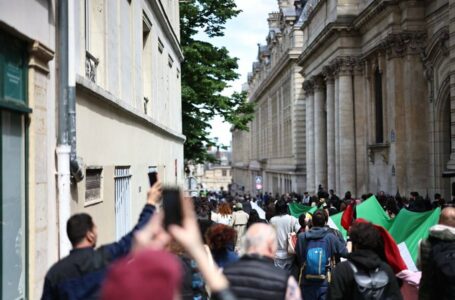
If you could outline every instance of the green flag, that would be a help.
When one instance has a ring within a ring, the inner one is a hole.
[[[362,218],[376,225],[382,226],[388,230],[391,226],[393,222],[385,212],[379,203],[374,195],[365,201],[360,204],[356,206],[357,218]]]
[[[420,240],[427,238],[429,233],[429,229],[433,226],[438,223],[439,218],[441,211],[440,207],[436,209],[428,213],[430,213],[426,219],[421,222],[419,226],[406,237],[404,241],[411,255],[411,256],[415,263],[417,260],[419,249],[419,244]],[[423,212],[418,214],[424,214]],[[398,222],[397,225],[398,227]]]
[[[313,214],[317,209],[317,207],[314,207],[306,206],[302,204],[293,202],[294,203],[290,203],[288,207],[291,215],[297,218],[299,218],[301,214],[306,213],[308,213]]]
[[[431,211],[419,213],[409,211],[406,209],[402,209],[394,219],[390,219],[378,202],[376,197],[372,196],[367,200],[356,206],[356,217],[364,219],[371,222],[376,225],[379,225],[387,229],[398,245],[403,242],[405,243],[414,262],[416,262],[418,254],[418,245],[420,240],[426,238],[428,235],[429,228],[437,223],[441,211],[439,208]],[[348,234],[341,225],[342,212],[331,216],[330,218],[336,226],[342,233],[345,238]]]

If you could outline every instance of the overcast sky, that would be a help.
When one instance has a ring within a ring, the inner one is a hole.
[[[257,56],[257,43],[264,44],[266,36],[268,33],[268,22],[267,24],[268,13],[278,10],[277,0],[236,0],[237,7],[243,11],[239,16],[227,23],[224,37],[211,39],[210,42],[217,46],[225,46],[229,51],[231,56],[238,57],[240,79],[232,83],[232,87],[226,92],[230,95],[235,90],[240,92],[242,84],[247,81],[247,73],[251,71],[253,62]],[[211,136],[218,137],[220,142],[226,145],[230,145],[231,138],[230,127],[228,124],[222,122],[220,118],[216,118],[212,123],[213,130]]]

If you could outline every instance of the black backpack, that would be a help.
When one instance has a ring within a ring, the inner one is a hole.
[[[354,274],[354,278],[356,283],[357,289],[356,293],[358,297],[356,297],[357,299],[372,300],[377,300],[384,299],[386,295],[384,293],[387,286],[389,282],[389,278],[387,273],[383,269],[379,267],[374,270],[367,271],[359,270],[352,262],[348,262]]]

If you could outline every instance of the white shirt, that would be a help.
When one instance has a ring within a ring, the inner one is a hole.
[[[276,257],[280,259],[284,259],[290,257],[287,251],[288,241],[288,234],[292,232],[298,232],[301,226],[300,225],[297,218],[287,214],[276,216],[271,218],[270,222],[275,228],[277,234],[278,248],[276,253]]]
[[[223,224],[228,226],[232,226],[232,215],[223,215],[216,213],[212,213],[211,217],[212,221],[217,222],[215,223]]]

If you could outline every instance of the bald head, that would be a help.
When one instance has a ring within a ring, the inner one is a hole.
[[[244,240],[244,252],[248,254],[257,254],[274,258],[277,248],[276,232],[272,226],[266,224],[260,223],[254,223],[248,230],[245,235]]]
[[[455,208],[453,207],[447,207],[442,210],[439,221],[439,224],[448,226],[453,227],[455,227]]]

